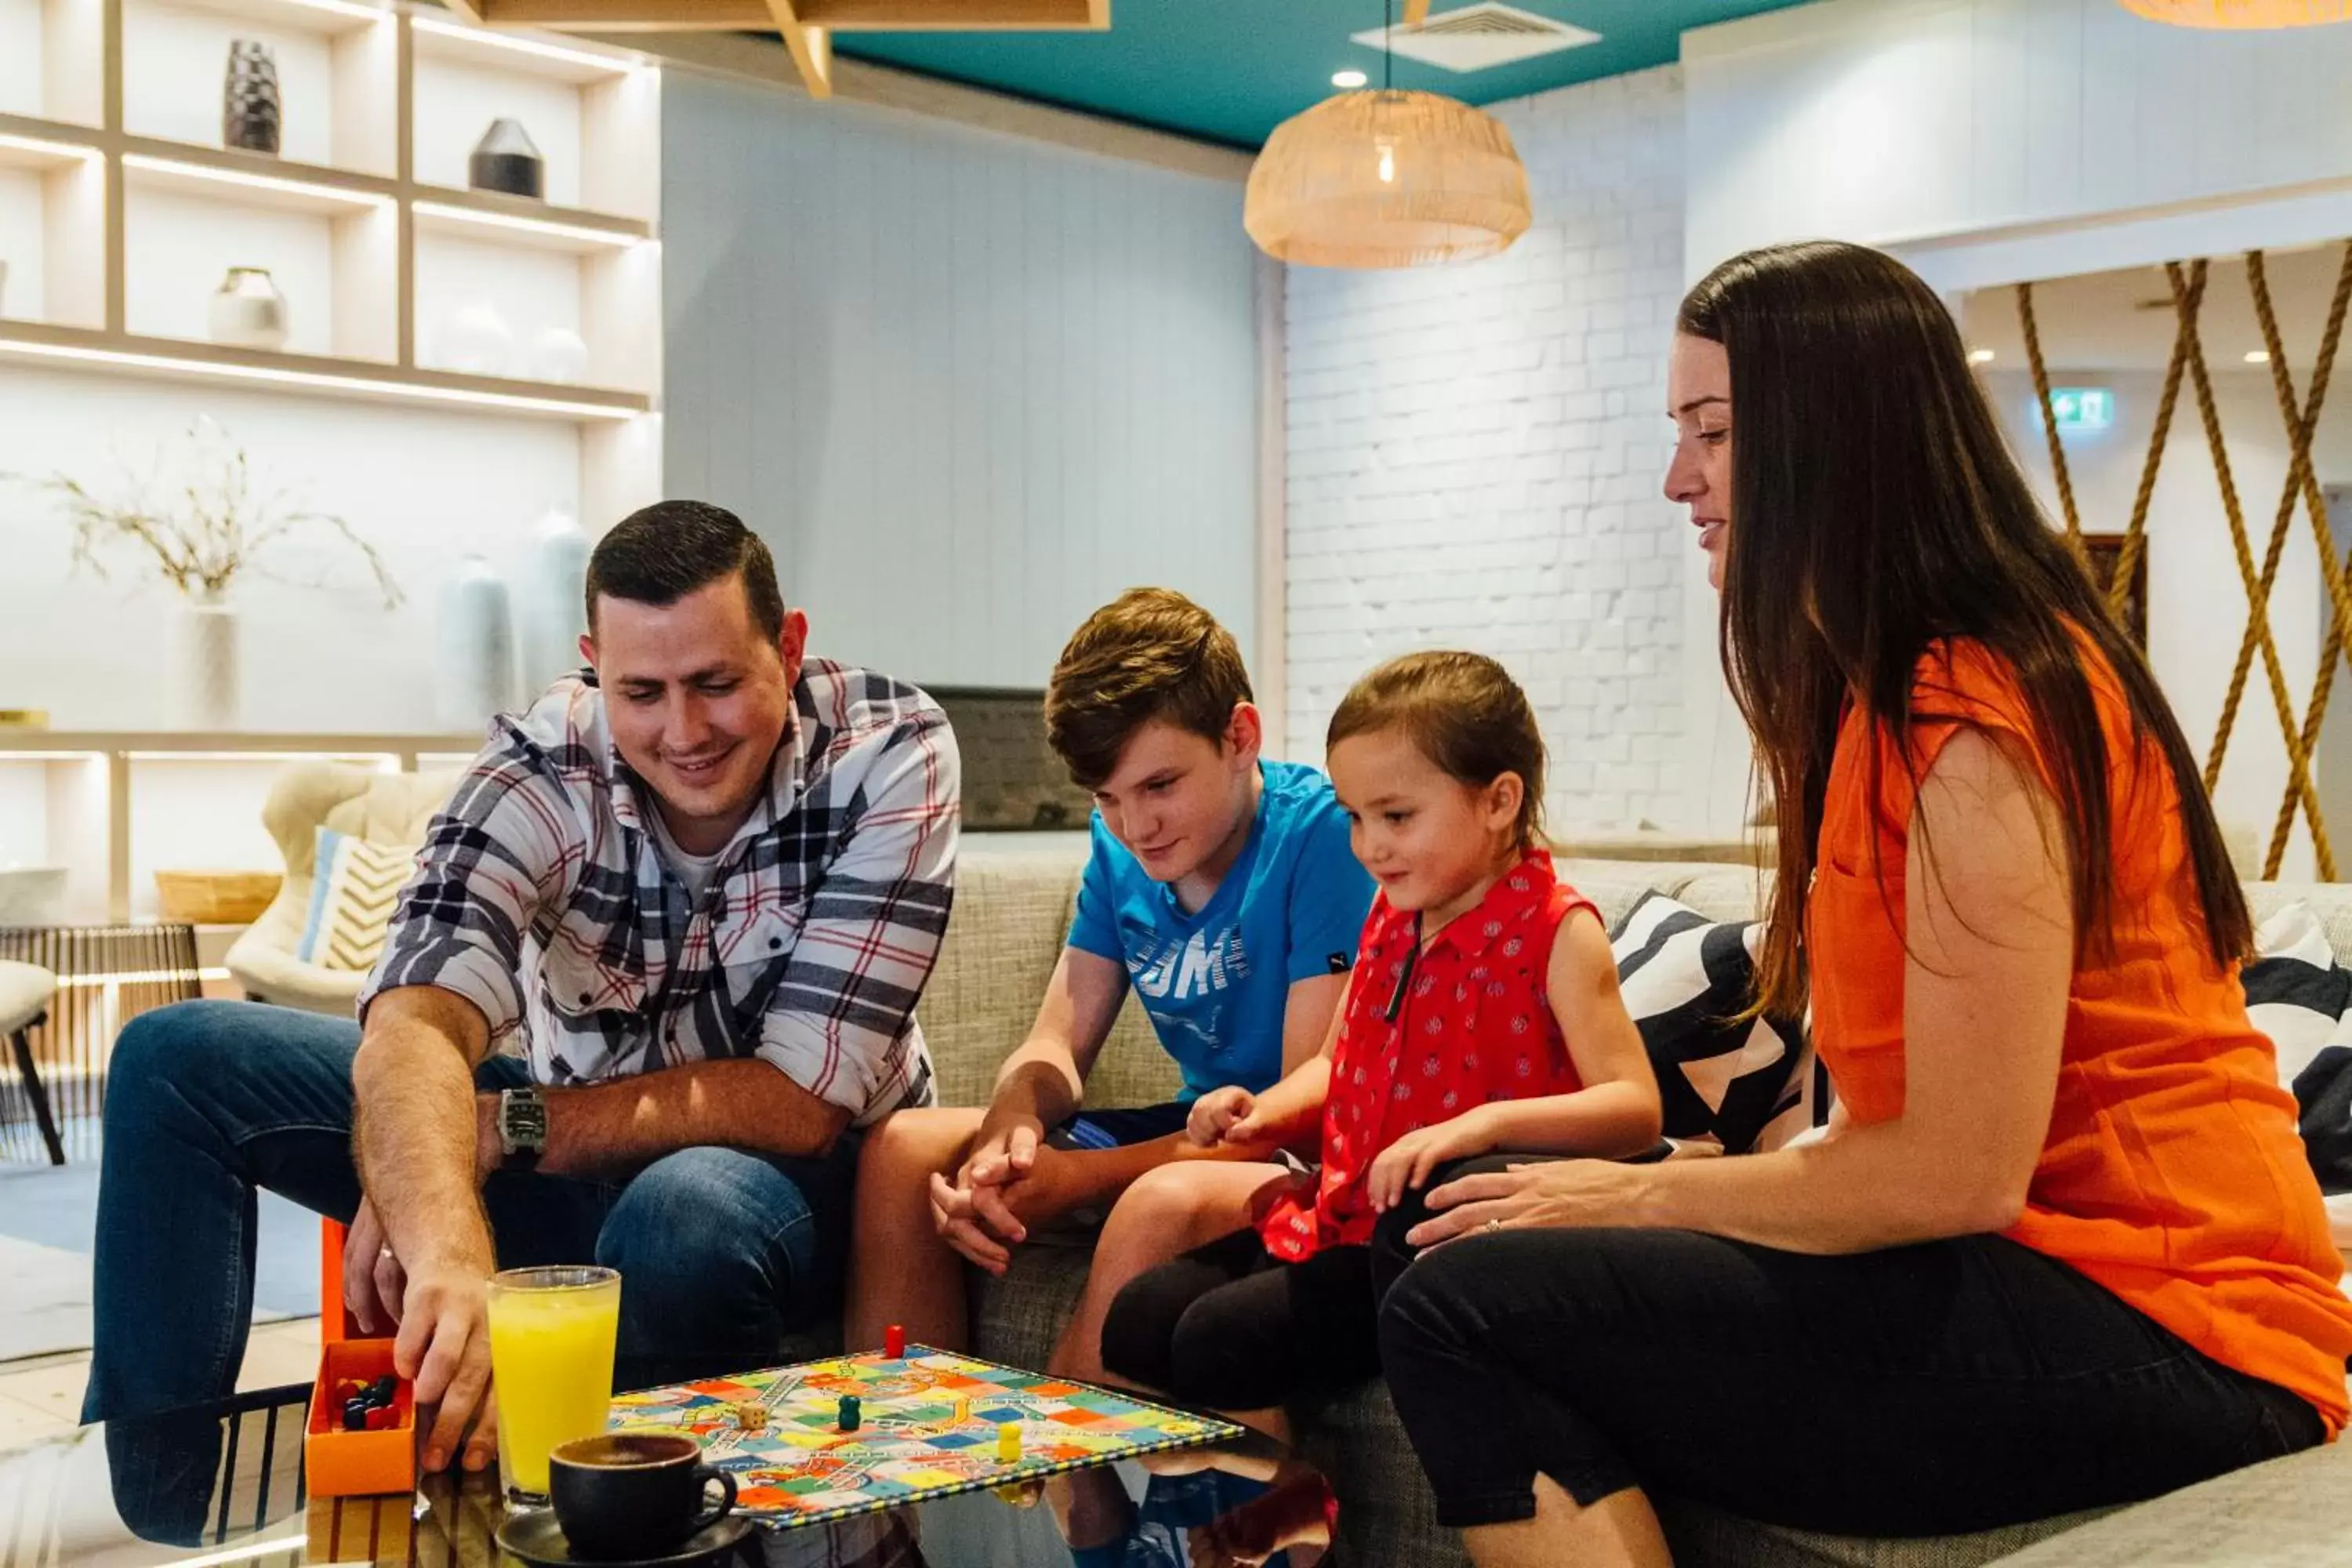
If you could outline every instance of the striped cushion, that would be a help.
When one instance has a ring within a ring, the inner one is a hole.
[[[297,950],[297,958],[327,969],[357,973],[371,970],[381,952],[398,892],[412,870],[415,852],[413,847],[382,845],[321,826],[316,830],[316,858],[309,912]]]

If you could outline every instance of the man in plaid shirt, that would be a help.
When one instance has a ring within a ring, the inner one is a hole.
[[[932,1098],[930,1064],[913,1012],[949,919],[958,821],[958,756],[944,714],[921,692],[873,673],[804,658],[806,618],[782,605],[767,548],[729,512],[698,502],[665,502],[634,514],[601,541],[590,563],[588,671],[556,683],[520,718],[502,717],[427,836],[353,1023],[246,1004],[189,1003],[137,1019],[117,1045],[100,1199],[96,1346],[85,1416],[110,1420],[226,1394],[235,1382],[249,1313],[251,1188],[260,1184],[351,1223],[344,1292],[363,1328],[397,1326],[396,1363],[437,1414],[425,1445],[427,1467],[489,1461],[486,1280],[498,1266],[595,1261],[622,1271],[621,1373],[643,1381],[764,1363],[785,1331],[837,1300],[852,1179],[863,1127]]]

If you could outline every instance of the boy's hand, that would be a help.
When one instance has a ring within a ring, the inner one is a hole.
[[[1442,1123],[1405,1134],[1375,1158],[1367,1178],[1366,1192],[1376,1212],[1385,1212],[1401,1205],[1407,1192],[1422,1188],[1438,1165],[1490,1152],[1494,1140],[1479,1108]]]
[[[1192,1142],[1202,1147],[1214,1147],[1224,1142],[1239,1142],[1250,1140],[1237,1135],[1237,1130],[1254,1127],[1255,1101],[1250,1091],[1238,1086],[1224,1086],[1200,1097],[1194,1101],[1188,1119],[1187,1132]]]
[[[955,1184],[961,1187],[996,1186],[1028,1173],[1034,1163],[1042,1138],[1042,1129],[1033,1121],[1024,1119],[989,1131],[976,1142]]]

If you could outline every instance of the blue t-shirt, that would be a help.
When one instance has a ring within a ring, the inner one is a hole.
[[[1179,906],[1172,887],[1152,880],[1096,814],[1089,856],[1067,944],[1122,964],[1163,1047],[1182,1070],[1185,1100],[1228,1083],[1263,1091],[1282,1075],[1283,1028],[1288,987],[1297,980],[1349,970],[1373,892],[1373,882],[1350,852],[1349,825],[1326,775],[1310,766],[1261,763],[1262,796],[1247,843],[1203,909],[1189,916]]]

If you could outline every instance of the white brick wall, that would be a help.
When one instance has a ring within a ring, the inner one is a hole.
[[[1287,269],[1287,755],[1319,760],[1328,715],[1353,679],[1378,661],[1414,648],[1467,647],[1499,658],[1529,691],[1552,752],[1549,805],[1555,829],[1678,821],[1684,815],[1683,579],[1696,557],[1684,518],[1658,491],[1670,441],[1664,411],[1666,339],[1683,288],[1684,136],[1681,72],[1672,67],[1495,105],[1529,170],[1535,224],[1507,254],[1474,266],[1366,273]]]

